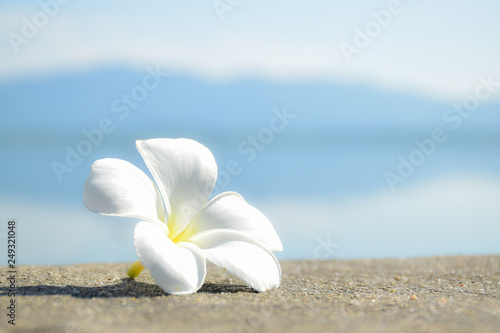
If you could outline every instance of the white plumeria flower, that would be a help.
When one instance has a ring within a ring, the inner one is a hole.
[[[130,267],[128,273],[131,278],[138,276],[144,267],[150,270],[152,276],[158,285],[169,294],[188,294],[196,292],[203,284],[206,274],[206,261],[214,263],[258,291],[272,290],[279,286],[281,278],[281,269],[278,261],[271,251],[282,251],[282,244],[270,221],[258,210],[246,202],[239,194],[232,192],[222,193],[206,203],[215,185],[217,177],[217,165],[210,150],[198,142],[187,139],[152,139],[136,141],[136,145],[153,176],[154,182],[142,171],[127,161],[112,158],[97,160],[93,165],[84,187],[83,202],[89,210],[104,215],[119,216],[141,219],[134,230],[134,245],[139,260]]]

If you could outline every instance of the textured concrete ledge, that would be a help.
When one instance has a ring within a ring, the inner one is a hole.
[[[126,264],[109,264],[66,266],[24,266],[18,268],[16,304],[16,328],[22,332],[219,332],[394,332],[497,332],[500,327],[500,256],[483,256],[479,257],[445,257],[414,259],[282,262],[283,278],[282,286],[278,290],[258,294],[216,267],[210,266],[206,283],[197,294],[186,296],[169,296],[156,286],[147,271],[134,281],[125,278]],[[7,268],[2,266],[0,276],[1,331],[10,330],[6,308],[10,303]]]

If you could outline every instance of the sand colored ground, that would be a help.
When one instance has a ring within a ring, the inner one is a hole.
[[[156,285],[147,271],[134,281],[125,278],[126,264],[111,264],[64,266],[26,266],[18,268],[16,304],[16,331],[27,332],[279,332],[500,332],[500,256],[446,257],[415,259],[282,262],[283,276],[282,286],[278,290],[258,294],[216,267],[210,266],[206,283],[198,293],[187,296],[168,296]],[[1,331],[11,331],[6,314],[9,301],[7,268],[1,267],[0,279]]]

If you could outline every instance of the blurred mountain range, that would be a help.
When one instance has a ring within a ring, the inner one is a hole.
[[[297,141],[309,141],[325,144],[325,138],[342,137],[346,140],[357,141],[368,135],[370,140],[384,140],[398,139],[402,136],[414,136],[438,126],[444,126],[443,115],[452,104],[441,101],[429,100],[407,94],[376,90],[371,88],[328,82],[267,82],[259,80],[244,80],[232,82],[207,82],[196,78],[173,74],[166,77],[151,91],[146,90],[146,97],[140,94],[144,79],[149,75],[148,70],[138,71],[117,68],[17,80],[0,83],[0,105],[3,117],[0,127],[3,138],[16,139],[17,144],[38,145],[44,143],[48,144],[75,139],[83,129],[96,127],[104,116],[116,121],[117,133],[133,132],[147,137],[160,132],[164,136],[174,136],[182,134],[206,133],[225,142],[236,133],[250,133],[268,124],[274,108],[286,108],[297,117],[290,129]],[[472,130],[476,139],[478,135],[496,135],[500,119],[500,104],[486,101],[467,122],[462,135],[469,135]],[[133,109],[121,99],[128,94],[130,103],[137,104]],[[124,111],[117,111],[121,107],[130,109],[124,120]],[[144,100],[136,101],[132,96],[135,87],[137,96]],[[32,141],[25,135],[28,131],[33,134]],[[156,82],[150,79],[146,83],[151,85]]]

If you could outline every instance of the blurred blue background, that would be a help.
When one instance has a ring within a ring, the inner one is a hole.
[[[24,264],[60,264],[135,261],[132,232],[137,221],[96,215],[86,210],[81,201],[83,185],[94,160],[111,156],[127,160],[148,172],[135,146],[135,140],[162,137],[186,137],[198,140],[213,151],[221,171],[234,159],[244,168],[240,175],[222,179],[215,192],[236,190],[271,219],[283,242],[285,250],[277,255],[281,259],[366,258],[500,253],[500,44],[498,39],[500,3],[493,1],[366,1],[351,3],[344,1],[190,1],[96,2],[43,0],[0,2],[0,219],[5,237],[7,219],[18,219],[18,260]],[[277,132],[270,129],[277,113],[290,115]],[[95,132],[104,122],[108,131],[100,136]],[[68,165],[69,150],[79,155]],[[95,133],[93,145],[84,133]]]

